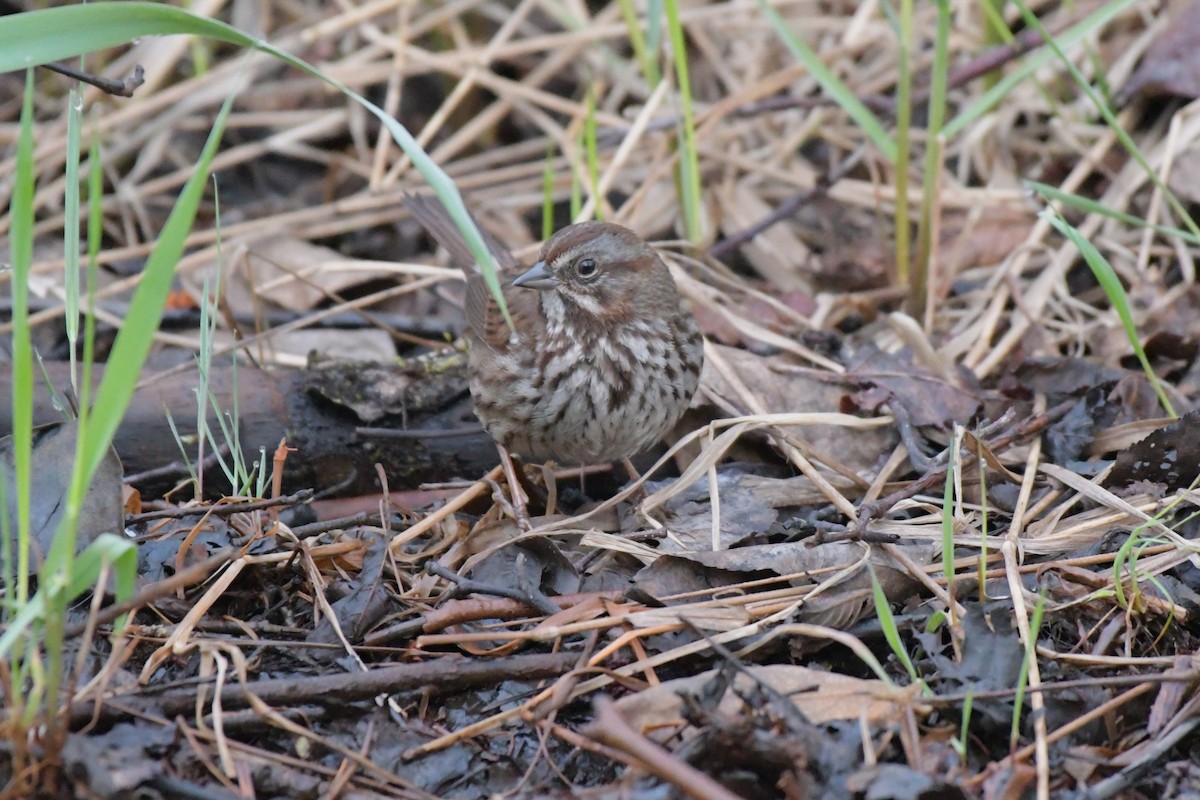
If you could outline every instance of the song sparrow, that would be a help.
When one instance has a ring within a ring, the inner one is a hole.
[[[584,222],[565,227],[543,245],[538,262],[524,272],[508,250],[484,235],[501,268],[502,291],[515,324],[515,335],[509,329],[452,220],[438,201],[409,195],[404,200],[415,218],[444,246],[467,276],[466,311],[471,387],[476,413],[486,430],[501,447],[530,459],[595,464],[631,456],[653,445],[681,418],[697,387],[703,359],[703,343],[692,314],[682,306],[670,271],[653,249],[629,229],[607,222]]]

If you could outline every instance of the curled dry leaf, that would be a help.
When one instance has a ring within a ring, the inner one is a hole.
[[[963,367],[958,370],[958,385],[951,384],[915,360],[908,350],[893,354],[876,350],[864,350],[847,376],[862,387],[849,398],[854,407],[866,411],[872,411],[883,405],[898,402],[904,406],[913,425],[920,427],[932,426],[941,429],[949,429],[953,423],[968,425],[981,409],[982,399],[974,378]]]
[[[716,552],[706,551],[665,555],[639,572],[634,581],[637,588],[655,597],[661,598],[676,594],[725,586],[772,575],[795,576],[790,582],[796,585],[819,581],[863,561],[865,548],[862,544],[841,542],[812,546],[802,542],[745,547]],[[871,550],[869,559],[888,599],[898,601],[910,596],[918,586],[904,566],[882,551]],[[905,551],[917,564],[930,564],[935,551],[932,545],[907,545]],[[870,580],[864,568],[841,584],[844,590],[870,587]]]
[[[1140,441],[1119,453],[1112,471],[1108,475],[1106,486],[1111,489],[1122,489],[1138,482],[1157,483],[1169,492],[1188,487],[1196,481],[1200,454],[1200,412],[1194,410],[1150,434]]]
[[[913,708],[912,696],[907,690],[896,688],[878,680],[867,680],[800,666],[778,664],[746,667],[750,675],[739,673],[718,705],[718,711],[732,716],[744,712],[744,703],[738,694],[753,689],[755,680],[766,684],[779,694],[787,696],[812,724],[820,724],[841,720],[864,720],[871,724],[898,723],[907,708]],[[681,692],[698,693],[718,673],[715,669],[695,675],[668,681],[617,701],[618,708],[629,723],[649,736],[656,731],[663,735],[673,735],[683,725]]]

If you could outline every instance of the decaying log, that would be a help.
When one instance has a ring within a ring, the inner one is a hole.
[[[239,366],[235,377],[230,367],[213,367],[210,386],[220,411],[232,414],[236,386],[240,441],[247,458],[257,460],[260,447],[271,457],[282,438],[296,450],[287,457],[285,489],[338,487],[338,495],[379,491],[374,464],[383,464],[392,489],[412,488],[421,483],[482,475],[496,463],[496,450],[473,416],[462,355],[452,352],[399,364],[324,364],[300,371]],[[129,476],[183,460],[183,454],[167,422],[169,410],[192,462],[196,459],[196,374],[192,371],[159,379],[145,374],[113,442]],[[0,373],[0,434],[11,432],[11,371]],[[35,425],[61,419],[45,386],[39,381],[34,413]],[[69,385],[68,365],[59,361],[45,364],[51,381],[61,391]],[[359,435],[363,427],[404,430],[403,439]],[[176,479],[160,479],[138,487],[146,491],[160,491]],[[207,470],[205,481],[221,492],[220,469]],[[216,409],[208,412],[210,428],[220,436]],[[104,368],[97,364],[93,378],[98,386]]]

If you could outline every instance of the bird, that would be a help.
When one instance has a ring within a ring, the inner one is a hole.
[[[483,236],[498,265],[501,289],[513,323],[511,328],[489,290],[469,248],[441,202],[423,195],[407,194],[403,201],[414,218],[445,248],[466,277],[465,310],[470,388],[477,417],[500,449],[501,455],[516,454],[527,460],[593,465],[631,457],[653,446],[680,421],[697,389],[703,364],[703,339],[693,315],[682,301],[670,270],[655,250],[632,230],[612,222],[586,221],[565,226],[543,244],[537,262],[526,268],[493,236]]]

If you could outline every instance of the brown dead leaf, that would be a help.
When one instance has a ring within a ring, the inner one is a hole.
[[[949,290],[954,276],[971,267],[997,264],[1003,261],[1026,240],[1030,229],[1037,219],[1032,209],[1022,206],[1005,204],[987,208],[983,213],[976,214],[959,210],[943,214],[940,225],[940,239],[936,274],[945,278],[945,284],[940,289],[939,296],[944,296]]]
[[[1191,2],[1187,6],[1172,13],[1170,23],[1148,50],[1139,66],[1118,94],[1117,103],[1122,105],[1136,95],[1151,96],[1173,95],[1192,99],[1197,97],[1200,84],[1200,2]]]
[[[746,712],[740,695],[753,688],[755,680],[760,681],[791,700],[811,723],[818,725],[839,720],[864,720],[870,724],[898,723],[906,708],[912,708],[910,693],[877,680],[866,680],[800,666],[779,664],[747,667],[749,675],[739,673],[718,705],[718,712],[732,716]],[[692,676],[671,680],[618,700],[617,705],[623,716],[636,729],[651,735],[653,731],[673,732],[683,725],[681,692],[700,692],[718,671],[711,670]]]
[[[236,313],[254,314],[263,300],[292,311],[307,311],[326,300],[330,295],[369,281],[385,278],[390,274],[380,262],[348,258],[335,250],[289,236],[275,236],[242,243],[230,250],[238,255],[229,259],[224,290],[229,307]]]
[[[1196,480],[1200,464],[1200,411],[1192,411],[1149,435],[1118,454],[1115,464],[1106,481],[1106,487],[1113,489],[1125,488],[1136,482],[1143,481],[1159,484],[1171,492],[1189,486]]]
[[[743,350],[714,345],[715,354],[732,368],[736,382],[727,381],[709,358],[704,367],[702,385],[709,395],[719,398],[722,403],[743,413],[840,412],[847,389],[837,377],[798,367],[785,356],[762,356]],[[869,473],[878,460],[879,454],[890,450],[897,439],[893,428],[851,429],[830,425],[810,425],[793,431],[807,442],[818,456],[825,453],[844,466],[861,474]],[[758,406],[751,408],[748,399]]]
[[[659,558],[638,573],[633,582],[637,588],[657,598],[738,583],[751,579],[776,575],[812,575],[806,579],[796,579],[797,583],[817,582],[861,561],[865,552],[862,544],[841,542],[811,546],[801,541],[778,544],[759,545],[723,551],[676,552]],[[906,568],[882,551],[873,550],[869,559],[886,596],[895,602],[910,596],[918,587]],[[928,564],[935,553],[931,545],[906,545],[905,552],[919,564]],[[870,579],[864,570],[840,584],[842,591],[870,587]]]
[[[1200,202],[1200,148],[1192,146],[1178,153],[1174,156],[1168,182],[1169,188],[1179,196],[1182,201],[1193,203]]]
[[[954,423],[969,424],[982,408],[982,395],[975,387],[974,377],[964,369],[959,370],[959,385],[952,385],[913,359],[911,353],[906,350],[898,354],[864,350],[864,354],[850,369],[847,376],[858,381],[862,388],[847,399],[852,409],[873,412],[884,404],[901,403],[908,412],[909,418],[914,426],[947,429]]]
[[[895,261],[889,221],[870,210],[849,206],[828,197],[814,199],[797,215],[803,238],[814,251],[820,253],[811,283],[820,291],[849,292],[879,288],[888,285]]]
[[[717,484],[720,500],[720,549],[729,549],[748,537],[763,533],[772,528],[778,517],[778,512],[746,479],[754,477],[736,466],[723,466],[718,470]],[[662,544],[667,553],[678,549],[693,551],[712,549],[713,507],[710,500],[708,483],[701,480],[670,499],[663,505],[670,518],[671,537]],[[627,519],[628,532],[633,532],[632,527],[639,524],[637,518]]]
[[[140,491],[131,485],[125,484],[122,488],[122,499],[124,511],[126,515],[130,515],[137,514],[142,512],[142,499]]]

